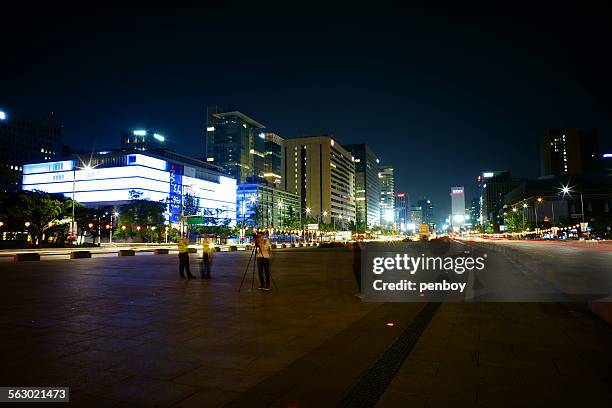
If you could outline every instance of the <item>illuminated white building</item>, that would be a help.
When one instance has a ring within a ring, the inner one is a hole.
[[[465,221],[465,202],[464,187],[451,187],[451,208],[452,210],[450,222],[453,227],[459,227],[463,225]]]
[[[394,173],[394,168],[391,166],[379,166],[380,192],[380,207],[381,225],[387,227],[392,227],[395,223],[395,199],[394,197],[395,191],[394,180],[395,182]]]
[[[168,203],[166,218],[170,223],[179,223],[183,200],[186,194],[199,198],[199,213],[212,214],[219,220],[230,220],[231,225],[235,225],[236,213],[236,180],[224,175],[213,166],[204,162],[168,151],[155,151],[139,153],[117,152],[102,152],[92,155],[85,164],[78,158],[67,160],[23,165],[23,190],[39,190],[51,193],[61,194],[76,201],[90,206],[105,205],[119,205],[129,202],[131,191],[142,192],[142,199]]]

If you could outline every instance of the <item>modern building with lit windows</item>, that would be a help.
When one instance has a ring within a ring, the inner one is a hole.
[[[270,227],[278,229],[294,227],[293,223],[297,221],[301,222],[304,219],[300,209],[299,197],[293,193],[285,191],[272,185],[268,185],[264,183],[248,183],[237,186],[237,216],[236,221],[238,226],[265,228]]]
[[[518,186],[523,180],[512,178],[510,172],[506,171],[484,171],[478,178],[480,197],[480,223],[484,226],[494,226],[501,223],[499,212],[503,208],[505,195]]]
[[[350,222],[355,222],[355,200],[354,189],[355,169],[352,155],[329,135],[319,135],[285,140],[285,159],[286,177],[284,183],[284,189],[297,195],[300,199],[300,208],[303,215],[316,218],[322,222],[331,223],[348,229]]]
[[[416,205],[412,205],[410,210],[411,216],[411,222],[408,224],[413,224],[417,226],[423,223],[423,208],[420,206]]]
[[[470,212],[471,221],[473,226],[480,224],[480,207],[481,209],[480,201],[480,197],[474,197],[471,201],[470,209],[469,214]]]
[[[427,199],[417,200],[417,206],[422,207],[422,223],[429,225],[431,229],[434,229],[435,225],[434,209],[434,205],[431,200]]]
[[[284,139],[275,133],[265,133],[264,173],[263,176],[267,181],[276,187],[281,187],[283,179],[285,178],[285,158]]]
[[[238,183],[245,183],[249,177],[264,177],[265,169],[265,134],[263,130],[265,126],[246,115],[238,111],[233,110],[229,111],[219,107],[207,107],[207,117],[205,143],[205,153],[206,161],[221,167],[226,174],[236,179]]]
[[[122,147],[127,150],[134,150],[141,151],[167,148],[166,139],[160,132],[144,129],[137,129],[127,132],[125,132],[122,137]]]
[[[540,152],[541,176],[575,174],[592,172],[597,170],[597,159],[599,155],[598,142],[598,131],[594,129],[588,130],[582,130],[574,128],[568,128],[566,129],[549,129],[544,132],[540,138]]]
[[[378,176],[379,168],[379,159],[371,148],[366,144],[352,144],[343,146],[354,156],[355,170],[355,190],[356,212],[356,222],[360,225],[365,225],[369,228],[380,225],[380,180]]]
[[[220,222],[228,220],[233,226],[236,218],[236,180],[225,175],[207,163],[169,151],[161,151],[133,153],[123,151],[101,152],[88,156],[86,164],[77,155],[65,160],[24,165],[22,185],[23,190],[39,190],[51,193],[58,193],[70,198],[74,195],[76,201],[89,206],[112,205],[119,205],[129,202],[132,191],[142,192],[142,199],[168,203],[166,218],[171,223],[179,223],[185,195],[189,194],[199,199],[199,212],[203,215],[214,215]]]
[[[411,206],[410,197],[408,193],[403,192],[399,192],[395,194],[395,211],[396,213],[395,217],[397,221],[399,230],[402,231],[407,231],[408,225],[412,223],[411,212]]]
[[[464,187],[462,186],[451,187],[450,197],[451,195],[451,219],[450,219],[452,227],[460,227],[464,225],[465,219],[465,211],[466,213]]]
[[[394,168],[391,166],[380,166],[379,177],[381,185],[380,192],[380,213],[381,225],[388,227],[392,227],[395,222],[395,211],[394,207],[395,203],[394,195],[395,191],[394,174]]]
[[[53,114],[44,119],[37,119],[27,118],[12,112],[0,109],[0,191],[13,191],[19,189],[21,182],[23,165],[27,163],[42,162],[56,160],[62,155],[62,127],[53,121]]]

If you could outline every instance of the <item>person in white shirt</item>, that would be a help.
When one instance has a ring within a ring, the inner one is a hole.
[[[263,234],[258,233],[255,239],[257,266],[258,264],[258,272],[260,283],[259,290],[269,290],[271,277],[270,273],[270,269],[271,247],[268,241],[264,239]]]

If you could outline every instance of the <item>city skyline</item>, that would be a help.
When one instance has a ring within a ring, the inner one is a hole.
[[[609,406],[612,399],[612,56],[607,52],[612,34],[612,15],[604,5],[486,3],[416,4],[354,1],[350,3],[228,2],[113,2],[9,2],[0,8],[0,249],[3,349],[0,402],[63,402],[75,407],[404,407]]]
[[[216,18],[203,26],[197,22],[208,11],[192,6],[149,10],[144,16],[137,7],[125,7],[120,14],[105,8],[86,11],[61,5],[47,11],[50,17],[31,28],[16,19],[3,27],[19,39],[4,46],[8,63],[2,66],[0,109],[40,116],[50,113],[64,126],[65,143],[88,151],[117,146],[117,134],[140,127],[159,129],[178,152],[203,156],[206,105],[231,105],[267,124],[267,130],[289,139],[311,134],[330,134],[341,144],[367,143],[384,163],[395,166],[397,190],[409,192],[415,198],[431,198],[442,215],[451,209],[447,194],[448,186],[464,184],[468,200],[477,194],[476,176],[484,171],[509,171],[520,179],[539,176],[538,138],[545,129],[571,127],[600,129],[602,150],[611,146],[612,124],[608,116],[610,84],[605,80],[610,62],[606,55],[595,53],[610,28],[588,23],[600,19],[595,10],[533,10],[532,17],[517,16],[511,11],[477,10],[375,9],[374,14],[394,22],[383,27],[369,18],[368,10],[357,7],[347,12],[331,9],[325,18],[306,10],[234,8],[231,16],[239,21],[259,20],[256,32],[233,31],[211,43],[212,52],[202,52],[200,41],[210,33],[222,32],[230,18],[223,6],[213,9]],[[554,24],[537,18],[546,13],[561,18],[576,15],[586,17],[579,31],[547,33]],[[321,20],[320,32],[306,33],[305,23],[316,17]],[[83,47],[69,39],[76,28],[91,46]],[[236,54],[229,46],[239,41],[251,46]],[[282,37],[264,23],[273,21],[284,31]],[[471,41],[480,29],[491,34],[481,41]],[[133,29],[127,22],[137,15],[143,25]],[[106,30],[113,31],[108,40],[99,35]],[[319,40],[345,32],[326,43]],[[550,71],[551,63],[564,69]],[[255,45],[266,44],[262,53]],[[166,23],[169,14],[176,23]],[[427,177],[422,176],[420,169],[427,169]],[[367,30],[360,29],[367,20]]]

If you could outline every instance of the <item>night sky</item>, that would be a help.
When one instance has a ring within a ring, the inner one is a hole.
[[[341,143],[369,143],[384,163],[396,168],[396,191],[409,191],[414,201],[426,197],[435,201],[437,219],[450,211],[450,186],[466,185],[468,202],[475,192],[474,177],[484,170],[509,170],[518,177],[539,177],[537,137],[548,127],[599,127],[603,150],[612,150],[611,18],[603,9],[509,8],[501,9],[468,8],[438,9],[358,6],[334,9],[328,3],[309,3],[312,8],[290,9],[271,6],[252,9],[229,1],[215,7],[198,6],[75,8],[54,4],[45,10],[31,5],[2,11],[0,30],[0,109],[40,117],[52,111],[65,128],[65,143],[86,150],[118,147],[122,131],[139,127],[155,128],[170,139],[174,150],[202,157],[206,106],[215,104],[237,108],[286,138],[328,132]]]

